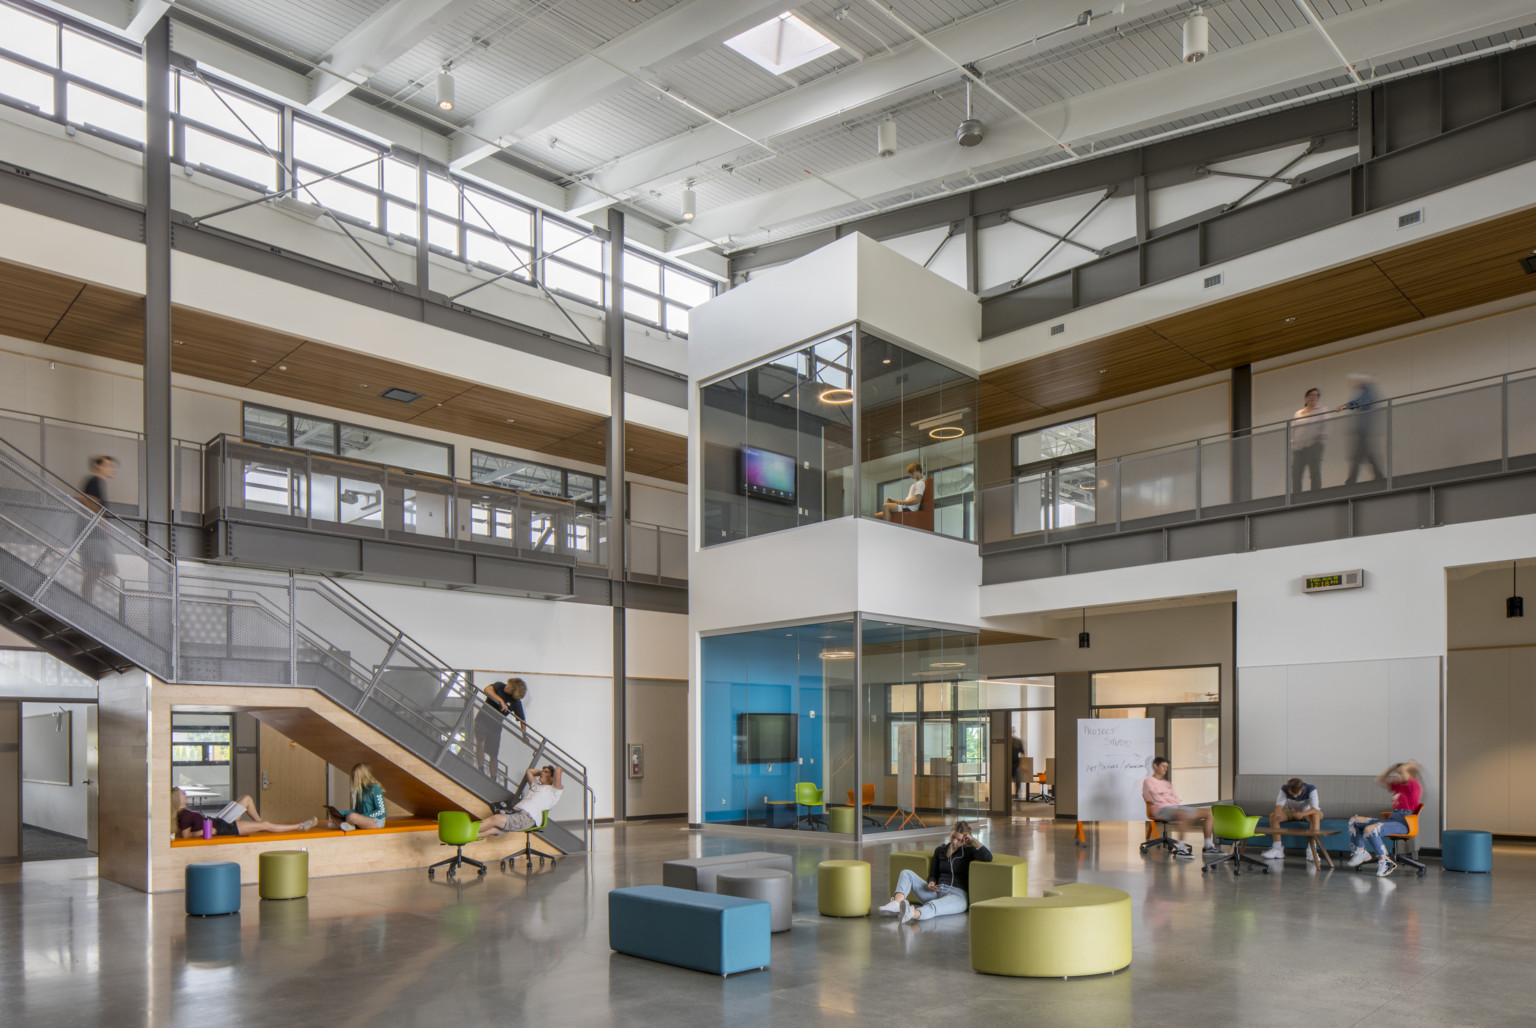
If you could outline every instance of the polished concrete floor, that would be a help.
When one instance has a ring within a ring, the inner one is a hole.
[[[529,874],[491,871],[485,879],[428,882],[420,871],[315,879],[306,900],[262,903],[248,886],[238,917],[187,919],[181,893],[147,896],[95,878],[93,860],[0,866],[0,1024],[44,1028],[67,1025],[425,1025],[789,1025],[849,1024],[1078,1025],[1530,1025],[1536,1022],[1536,847],[1499,846],[1493,875],[1445,874],[1433,862],[1427,879],[1400,874],[1385,880],[1345,870],[1319,872],[1294,859],[1270,875],[1201,871],[1198,862],[1138,856],[1139,831],[1104,825],[1086,851],[1073,846],[1072,824],[1018,819],[990,826],[989,845],[1030,859],[1030,893],[1054,882],[1092,881],[1129,891],[1135,908],[1134,963],[1117,975],[1069,981],[978,976],[969,969],[965,917],[903,927],[886,918],[831,920],[815,913],[815,866],[821,858],[853,856],[853,847],[805,834],[783,843],[708,836],[665,821],[598,830],[595,853]],[[774,937],[772,968],[726,979],[613,954],[607,946],[605,896],[612,887],[658,882],[665,859],[764,847],[793,854],[797,881],[795,929]],[[886,844],[865,847],[878,891],[886,886]]]

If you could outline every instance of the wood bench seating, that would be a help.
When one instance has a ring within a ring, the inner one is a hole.
[[[350,832],[333,829],[316,828],[306,832],[276,833],[262,833],[245,836],[216,836],[210,839],[196,838],[188,839],[176,838],[171,841],[171,847],[182,847],[236,845],[258,842],[288,841],[349,836],[374,836],[398,833],[429,831],[435,833],[437,829],[436,818],[390,818],[383,829],[356,829]]]

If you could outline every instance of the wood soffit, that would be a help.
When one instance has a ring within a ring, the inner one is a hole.
[[[1526,274],[1519,261],[1536,251],[1536,207],[1403,246],[1374,257],[1331,268],[985,373],[980,386],[981,431],[989,431],[1060,411],[1087,406],[1212,373],[1536,290],[1536,275]]]
[[[606,456],[607,417],[344,348],[327,345],[176,304],[172,311],[173,372],[466,436],[487,442],[600,465]],[[1,260],[5,299],[0,302],[0,333],[135,364],[142,364],[144,308],[142,296]],[[680,436],[631,423],[626,425],[626,471],[680,483],[686,481],[686,439]],[[381,392],[397,386],[423,395],[409,404],[382,398]]]

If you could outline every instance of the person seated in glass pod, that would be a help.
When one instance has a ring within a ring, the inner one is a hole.
[[[930,860],[928,878],[926,882],[909,869],[903,869],[897,880],[891,901],[878,908],[883,912],[900,915],[902,923],[964,912],[968,909],[968,868],[972,861],[992,862],[993,854],[973,837],[971,824],[959,820],[953,827],[948,841],[937,846]],[[908,893],[916,896],[921,905],[909,903]]]
[[[913,462],[907,465],[906,474],[913,482],[906,497],[901,500],[887,499],[879,510],[873,516],[877,518],[888,519],[898,512],[919,510],[926,486],[926,478],[920,462]]]

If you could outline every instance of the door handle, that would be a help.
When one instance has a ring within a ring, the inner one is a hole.
[[[95,784],[94,780],[87,778],[82,781],[82,784],[87,785],[91,785]]]

